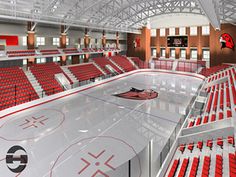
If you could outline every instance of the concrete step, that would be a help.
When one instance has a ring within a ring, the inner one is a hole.
[[[110,62],[111,62],[124,73],[125,73],[124,69],[121,67],[111,59],[110,58]]]
[[[98,69],[105,75],[107,75],[105,71],[97,64],[94,62],[93,61],[94,66]]]
[[[73,83],[77,83],[79,81],[77,79],[73,74],[68,68],[69,67],[61,67],[62,69],[66,74],[73,82]]]
[[[25,70],[25,75],[26,75],[29,81],[40,98],[44,96],[46,96],[46,95],[45,93],[41,93],[44,91],[40,84],[39,84],[37,80],[30,70],[26,71]]]
[[[127,57],[127,58],[132,65],[137,69],[139,69],[139,68],[133,61],[130,57]]]

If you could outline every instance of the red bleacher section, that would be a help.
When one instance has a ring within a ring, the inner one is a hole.
[[[2,110],[19,104],[34,100],[39,98],[37,94],[31,84],[28,80],[23,70],[18,67],[14,67],[10,68],[0,68],[0,110]]]
[[[35,50],[17,50],[15,51],[7,51],[8,58],[9,57],[15,57],[30,56],[34,56],[35,54]]]
[[[226,138],[220,137],[213,141],[212,139],[205,141],[207,142],[201,141],[197,143],[181,144],[175,153],[174,158],[167,172],[166,177],[172,177],[176,176],[181,177],[195,177],[199,176],[204,177],[211,177],[209,176],[222,177],[227,176],[227,172],[230,177],[236,177],[236,164],[235,145],[234,136],[229,136]],[[186,147],[192,147],[190,148],[184,148]],[[227,161],[230,163],[225,163]]]
[[[235,85],[236,77],[235,68],[229,68],[225,70],[219,70],[221,71],[207,78],[207,84],[213,84],[205,89],[205,91],[209,94],[208,99],[205,105],[206,105],[204,110],[202,114],[196,117],[192,117],[188,124],[188,128],[195,126],[197,126],[208,123],[213,122],[227,118],[231,118],[232,116],[232,112],[235,108],[236,107],[231,108],[231,102],[232,100],[235,106],[236,104],[236,92]],[[219,80],[223,78],[224,77],[229,77],[224,82],[218,83]]]
[[[33,65],[30,69],[40,84],[47,95],[51,95],[55,93],[57,93],[63,91],[63,89],[54,77],[55,77],[55,74],[62,73],[65,75],[72,85],[72,81],[71,80],[64,72],[60,67],[60,66],[54,63],[49,63],[45,64]]]
[[[81,53],[75,48],[70,48],[68,49],[63,49],[63,52],[67,54],[76,53]]]
[[[74,66],[68,67],[68,68],[79,81],[84,81],[99,77],[101,77],[103,74],[100,70],[95,67],[93,63],[87,63],[89,64],[85,64]]]
[[[110,57],[114,62],[122,68],[123,68],[125,72],[129,72],[130,71],[135,70],[135,68],[126,57],[121,56],[117,55],[118,56],[114,56]]]
[[[53,55],[60,54],[60,53],[57,49],[53,49],[51,50],[40,50],[40,53],[42,53],[42,55]]]
[[[216,66],[208,68],[203,68],[200,74],[201,74],[207,77],[213,74],[215,74],[215,73],[225,69],[229,67],[228,65],[218,65],[220,66]]]
[[[136,67],[137,65],[139,69],[147,69],[148,67],[148,63],[145,62],[140,59],[141,58],[135,57],[131,57],[131,59],[136,65]]]
[[[106,70],[106,67],[104,66],[109,65],[113,68],[116,70],[114,71],[116,71],[120,74],[123,72],[117,67],[108,59],[104,57],[99,57],[101,58],[95,58],[93,59],[95,63],[99,65],[104,71],[105,72],[107,73],[105,74],[113,74],[111,73],[110,72],[107,68]]]
[[[157,69],[172,70],[173,64],[174,61],[172,60],[154,60],[155,62],[155,68]]]

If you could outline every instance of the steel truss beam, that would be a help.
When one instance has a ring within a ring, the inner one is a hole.
[[[0,15],[2,18],[9,19],[30,21],[42,23],[61,24],[68,26],[75,26],[98,29],[133,32],[138,32],[139,28],[143,26],[150,17],[166,14],[185,13],[206,15],[213,26],[216,28],[220,28],[220,22],[227,22],[232,24],[236,23],[236,0],[95,0],[33,0],[0,0]]]

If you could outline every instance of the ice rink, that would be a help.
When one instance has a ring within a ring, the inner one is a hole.
[[[151,139],[156,145],[156,153],[160,152],[176,126],[181,116],[184,116],[187,107],[203,80],[196,77],[180,74],[176,74],[156,72],[140,72],[103,84],[98,85],[87,90],[81,91],[77,88],[74,93],[57,100],[34,107],[9,116],[0,121],[0,177],[12,177],[18,175],[11,172],[8,168],[5,160],[8,149],[15,145],[20,145],[26,150],[28,157],[28,163],[25,170],[17,176],[24,177],[83,177],[110,176],[114,173],[121,173],[117,168],[135,156],[144,149]],[[116,94],[129,91],[131,87],[142,89],[152,89],[159,93],[157,98],[150,100],[130,100],[112,96]]]

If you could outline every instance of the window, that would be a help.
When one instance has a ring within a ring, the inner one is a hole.
[[[175,35],[175,28],[169,28],[169,35]]]
[[[59,62],[60,61],[60,57],[53,57],[53,62]]]
[[[165,49],[161,49],[161,57],[165,57],[166,55],[166,50]]]
[[[41,45],[45,45],[45,38],[43,37],[37,37],[36,40],[37,46]]]
[[[53,45],[58,46],[60,45],[60,38],[53,38]]]
[[[156,57],[156,49],[154,48],[151,49],[152,55],[152,56]]]
[[[202,35],[209,35],[210,33],[210,27],[208,26],[202,26]]]
[[[165,28],[161,28],[160,31],[160,36],[165,36],[166,35],[165,32]]]
[[[23,59],[23,65],[27,65],[27,59]]]
[[[193,35],[197,35],[197,27],[190,27],[190,35],[195,36]]]
[[[203,59],[207,60],[210,59],[210,51],[207,49],[203,49]]]
[[[191,59],[195,59],[193,60],[197,59],[197,50],[195,49],[191,49]]]
[[[36,60],[37,64],[43,63],[46,63],[46,58],[37,58],[37,62]]]
[[[156,37],[156,29],[151,29],[151,35],[152,37]]]
[[[68,56],[67,58],[68,60],[72,60],[72,56]]]
[[[179,30],[179,35],[186,35],[186,28],[184,27],[180,27]]]
[[[171,58],[175,58],[175,49],[170,49],[170,56]]]
[[[181,49],[180,52],[180,58],[184,58],[185,60],[186,56],[186,50],[185,49]]]
[[[27,46],[27,37],[25,36],[23,36],[22,40],[22,44],[23,46]]]
[[[66,45],[69,45],[69,38],[66,38]]]

